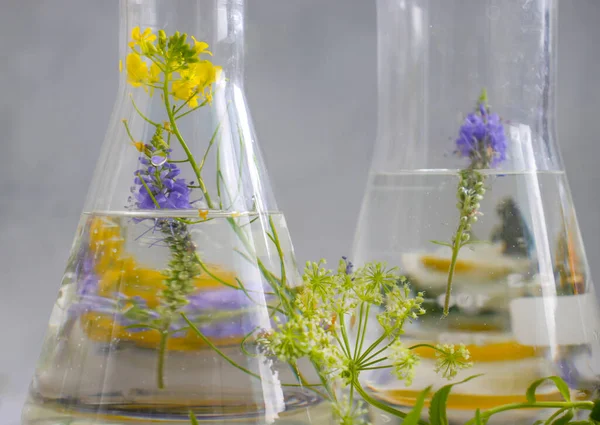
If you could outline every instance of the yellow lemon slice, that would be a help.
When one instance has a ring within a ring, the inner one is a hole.
[[[490,343],[483,345],[465,345],[469,351],[473,362],[494,362],[513,361],[536,357],[538,354],[535,347],[521,345],[514,341],[508,341],[504,342]],[[427,359],[436,359],[435,350],[427,347],[420,347],[413,350],[421,357]]]
[[[496,279],[506,276],[512,272],[512,268],[505,265],[486,263],[478,261],[462,260],[456,260],[455,273],[458,274],[473,274],[485,276],[489,279],[491,278]],[[435,272],[443,273],[447,273],[451,263],[451,259],[447,258],[443,258],[431,255],[423,255],[420,259],[421,263],[425,268]]]

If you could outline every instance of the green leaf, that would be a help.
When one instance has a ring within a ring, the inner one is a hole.
[[[467,245],[482,244],[492,244],[488,241],[484,240],[474,240],[472,239],[460,245],[463,247]]]
[[[471,376],[462,381],[452,384],[447,385],[439,389],[433,396],[429,410],[430,425],[448,425],[448,421],[447,417],[446,408],[447,401],[453,386],[464,383],[482,375],[480,374]]]
[[[566,425],[570,423],[571,419],[573,419],[574,415],[573,409],[568,409],[565,414],[557,419],[550,424],[552,425]]]
[[[595,400],[594,403],[592,410],[590,414],[589,418],[594,421],[600,421],[600,400]]]
[[[420,420],[422,408],[423,408],[425,400],[431,389],[431,385],[419,393],[414,406],[404,419],[402,423],[404,425],[418,425]]]
[[[197,419],[192,411],[191,410],[189,414],[190,420],[192,425],[199,425],[199,423]]]
[[[532,383],[527,390],[526,395],[527,401],[530,403],[536,403],[536,398],[535,393],[538,387],[543,383],[548,380],[553,381],[556,387],[566,401],[570,401],[570,393],[569,388],[565,381],[561,378],[557,376],[551,376],[542,378]]]
[[[448,247],[452,248],[452,244],[446,242],[434,240],[430,240],[430,242],[434,244]]]

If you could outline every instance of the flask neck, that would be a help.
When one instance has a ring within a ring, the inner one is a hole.
[[[225,84],[232,83],[240,87],[243,81],[244,32],[244,6],[245,0],[121,0],[120,47],[120,58],[124,63],[126,56],[132,51],[129,46],[133,29],[138,27],[143,31],[149,27],[155,35],[159,30],[163,30],[170,35],[177,31],[188,35],[188,42],[193,37],[199,41],[207,43],[212,54],[211,62],[222,67],[222,80]]]
[[[552,169],[561,167],[559,155],[554,145],[555,31],[555,0],[378,0],[378,140],[374,168],[390,171],[401,169],[462,168],[465,160],[454,155],[459,128],[468,114],[475,111],[482,90],[486,90],[490,111],[499,115],[504,124],[509,146],[509,159],[502,165],[509,169]],[[527,143],[531,155],[520,152]]]

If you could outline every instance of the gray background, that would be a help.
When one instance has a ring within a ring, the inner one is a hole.
[[[18,425],[19,411],[37,356],[100,145],[104,137],[117,89],[117,0],[1,0],[0,13],[0,285],[0,425]],[[280,208],[285,211],[300,261],[324,257],[332,259],[349,252],[368,170],[375,135],[376,65],[375,1],[371,0],[250,0],[247,21],[247,92],[253,116]],[[600,105],[600,24],[600,0],[563,0],[560,7],[559,48],[558,126],[561,145],[592,270],[600,276],[600,228],[597,215],[600,208],[600,144],[597,137]]]

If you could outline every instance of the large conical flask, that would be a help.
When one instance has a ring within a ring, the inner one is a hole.
[[[314,392],[303,390],[296,380],[297,371],[286,365],[271,365],[255,347],[256,332],[270,329],[273,317],[300,279],[284,217],[277,209],[257,144],[243,88],[244,0],[121,0],[120,54],[122,71],[117,102],[53,312],[21,422],[25,425],[89,425],[176,424],[189,423],[193,414],[200,423],[238,424],[305,423],[309,417],[319,422],[322,399]]]
[[[427,314],[408,327],[406,336],[416,344],[465,344],[474,366],[448,378],[435,373],[436,352],[424,348],[412,385],[408,387],[384,370],[369,377],[375,397],[397,406],[412,406],[419,391],[431,385],[435,388],[478,374],[482,376],[454,387],[448,401],[450,422],[456,423],[495,406],[526,401],[525,391],[536,379],[554,374],[564,379],[575,396],[586,400],[599,381],[597,304],[571,196],[557,144],[554,118],[555,88],[556,2],[552,0],[378,0],[379,105],[378,137],[354,243],[354,259],[358,264],[375,260],[386,261],[407,276],[414,290],[425,293]],[[498,415],[500,423],[533,423],[539,411],[523,410]],[[562,399],[551,380],[538,387],[538,401]]]

